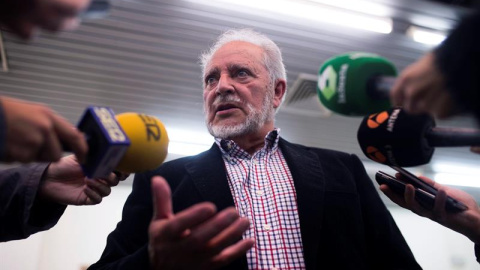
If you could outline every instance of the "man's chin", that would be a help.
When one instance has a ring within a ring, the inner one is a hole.
[[[238,124],[236,125],[218,125],[210,126],[209,130],[212,135],[217,138],[226,139],[231,139],[235,137],[243,135],[245,132],[245,126],[242,124]]]

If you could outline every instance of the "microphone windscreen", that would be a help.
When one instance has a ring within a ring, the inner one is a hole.
[[[161,165],[167,156],[169,139],[165,128],[162,122],[154,116],[130,112],[128,113],[117,114],[116,118],[120,125],[127,135],[130,140],[130,145],[127,151],[117,167],[116,170],[126,173],[135,173],[154,169]]]
[[[405,113],[401,108],[394,108],[378,113],[372,114],[364,118],[358,130],[357,136],[361,149],[368,158],[380,163],[405,167],[412,166],[416,166],[428,163],[433,155],[434,148],[429,145],[425,135],[430,130],[436,125],[432,117],[426,114],[418,115],[412,115]]]
[[[325,61],[320,68],[318,77],[317,88],[317,94],[322,104],[329,109],[334,112],[345,115],[365,115],[384,110],[391,107],[390,102],[385,93],[378,93],[377,89],[373,89],[371,85],[375,85],[372,81],[379,77],[395,77],[397,73],[395,66],[388,60],[375,54],[358,52],[352,52],[336,56]]]

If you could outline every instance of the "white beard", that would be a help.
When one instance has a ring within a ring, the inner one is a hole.
[[[234,125],[223,125],[219,124],[215,125],[208,121],[208,110],[204,103],[204,109],[206,117],[206,123],[209,133],[216,138],[228,139],[244,135],[258,131],[268,120],[273,120],[274,114],[274,110],[272,106],[273,100],[273,91],[266,94],[262,104],[262,108],[260,110],[256,110],[250,103],[245,103],[233,94],[223,95],[218,96],[214,102],[214,103],[225,102],[237,102],[245,104],[248,110],[246,120],[242,123]]]

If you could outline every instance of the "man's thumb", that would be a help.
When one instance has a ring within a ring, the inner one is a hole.
[[[160,176],[154,176],[151,180],[151,185],[153,201],[153,207],[154,211],[153,216],[153,220],[165,219],[173,216],[172,204],[170,187],[164,178]]]

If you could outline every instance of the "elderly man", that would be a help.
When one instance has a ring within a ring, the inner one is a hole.
[[[216,140],[211,149],[196,156],[183,158],[166,163],[153,172],[137,175],[134,181],[133,190],[125,205],[122,220],[108,238],[106,248],[100,260],[90,269],[253,269],[420,269],[405,241],[356,156],[334,151],[307,147],[290,143],[280,137],[280,129],[274,126],[274,115],[286,92],[286,76],[281,54],[276,44],[265,36],[251,30],[228,30],[202,58],[204,85],[204,107],[207,127]]]

